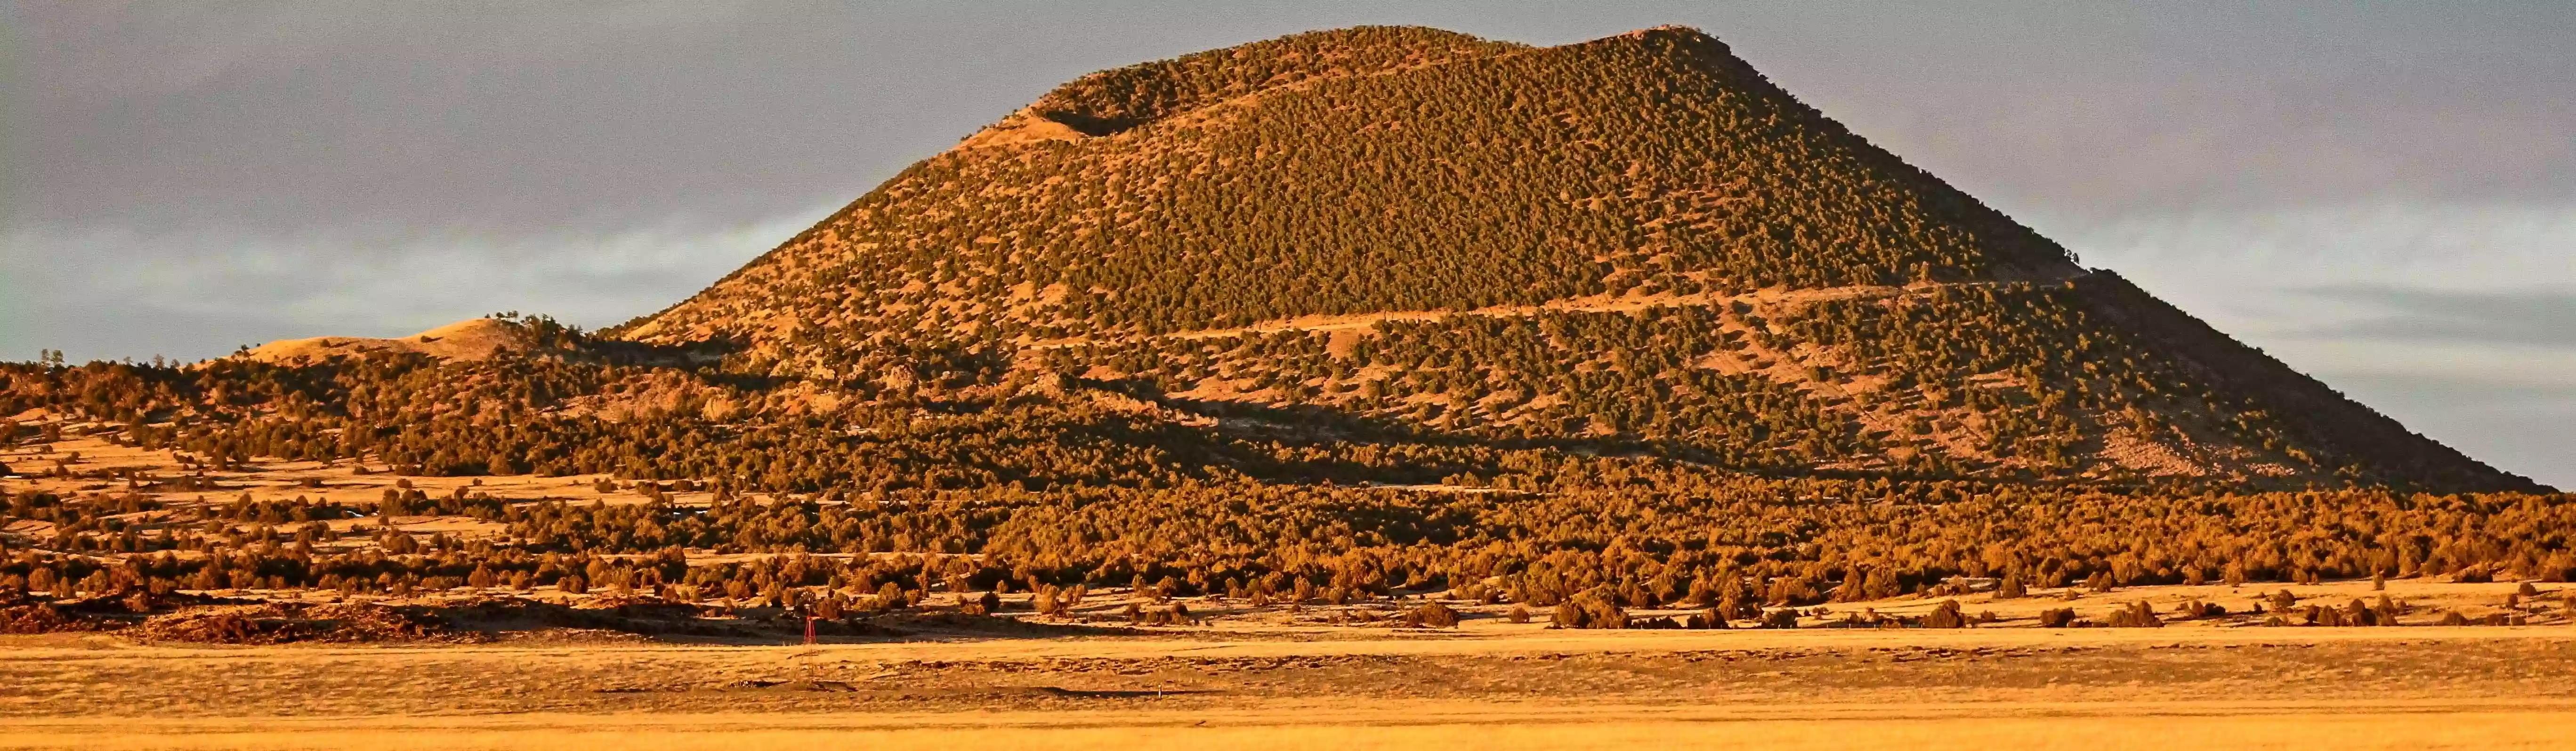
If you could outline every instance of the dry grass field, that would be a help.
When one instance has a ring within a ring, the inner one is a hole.
[[[1510,749],[1664,746],[1852,749],[1997,746],[2017,748],[2567,748],[2576,742],[2576,633],[2556,626],[2439,628],[1580,631],[1496,628],[1443,634],[1351,633],[1335,639],[1300,633],[1182,629],[1152,636],[929,640],[812,646],[701,646],[567,639],[478,646],[145,646],[106,636],[12,636],[0,650],[0,746],[16,748],[187,749],[776,748],[831,744],[871,748],[1416,748],[1431,744]]]

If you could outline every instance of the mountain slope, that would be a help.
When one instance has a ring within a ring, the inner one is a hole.
[[[2179,476],[2258,484],[2389,483],[2472,489],[2531,487],[2420,436],[2173,309],[2109,273],[2081,269],[2065,249],[1869,143],[1779,89],[1704,33],[1667,27],[1559,47],[1529,49],[1425,28],[1362,28],[1304,34],[1084,76],[918,165],[687,301],[606,334],[660,345],[726,339],[742,347],[728,367],[824,380],[914,383],[924,357],[1147,387],[1163,405],[1221,413],[1237,404],[1494,440],[1623,442],[1677,458],[1746,469],[2054,479]]]

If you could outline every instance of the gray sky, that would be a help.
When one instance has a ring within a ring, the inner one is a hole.
[[[0,3],[0,359],[65,348],[73,358],[209,357],[270,338],[400,334],[495,310],[543,311],[582,325],[606,326],[676,301],[918,160],[1082,72],[1316,28],[1416,23],[1534,44],[1566,43],[1669,22],[1700,27],[1829,115],[2109,268],[2420,430],[2507,469],[2576,487],[2576,289],[2576,4],[2535,3],[1700,3],[1596,1],[1584,3],[612,3]]]

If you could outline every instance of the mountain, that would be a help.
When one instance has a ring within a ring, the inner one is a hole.
[[[1425,28],[1364,27],[1296,35],[1086,75],[921,162],[685,302],[602,333],[654,346],[726,341],[729,371],[906,389],[930,378],[1113,385],[1171,411],[1215,416],[1257,410],[1267,422],[1317,431],[1385,430],[1523,445],[1594,445],[1741,470],[2080,481],[2176,478],[2253,486],[2396,485],[2453,489],[2536,488],[2422,436],[2215,330],[1874,145],[1774,85],[1711,36],[1672,26],[1543,49]]]
[[[1702,33],[1666,28],[1544,49],[1424,29],[1361,28],[1294,36],[1084,76],[908,170],[688,301],[601,333],[509,313],[396,339],[300,339],[194,364],[0,362],[0,445],[19,478],[0,478],[0,594],[63,582],[170,589],[319,588],[393,595],[512,582],[684,602],[914,606],[931,593],[1086,591],[1344,603],[1398,593],[1589,612],[1569,624],[1624,624],[1617,609],[1687,602],[1750,619],[1789,606],[2020,589],[2447,575],[2459,581],[2576,577],[2576,496],[2547,491],[2418,436],[2068,252],[1800,105]]]

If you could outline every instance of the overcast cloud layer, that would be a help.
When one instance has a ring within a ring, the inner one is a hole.
[[[2343,4],[1785,3],[1388,4],[1002,3],[5,4],[0,20],[0,359],[57,347],[82,358],[212,357],[266,339],[322,335],[399,335],[490,311],[523,310],[599,327],[651,312],[689,294],[898,171],[1082,72],[1304,30],[1364,23],[1432,25],[1502,39],[1555,45],[1671,22],[1706,29],[1792,91],[1881,144],[2224,329],[2429,434],[2506,469],[2576,487],[2576,308],[2576,5],[2494,2],[2384,7]]]

